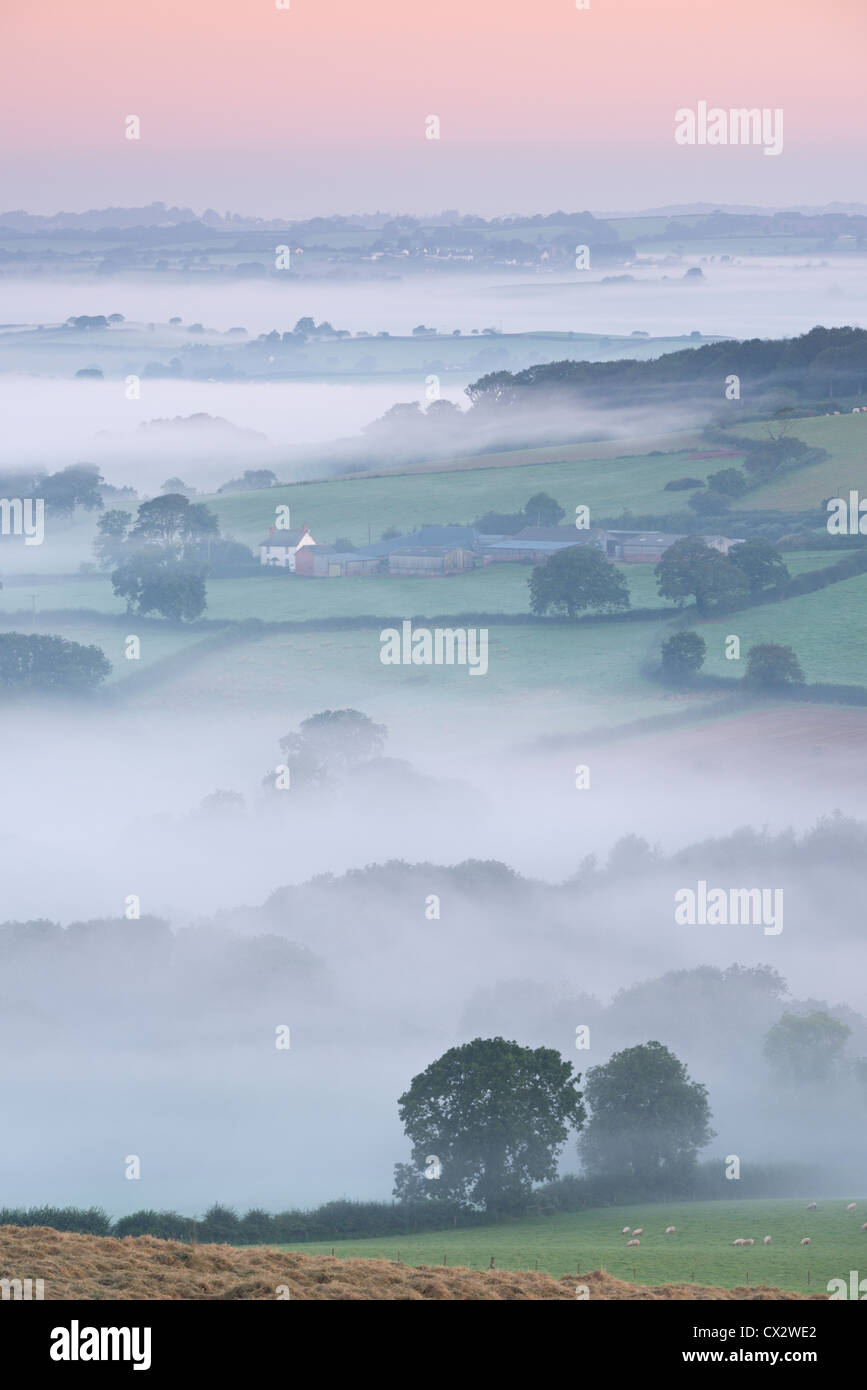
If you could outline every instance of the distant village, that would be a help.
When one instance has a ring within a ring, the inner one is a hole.
[[[259,547],[261,564],[312,578],[358,577],[372,575],[445,577],[496,563],[544,564],[556,552],[577,545],[596,545],[612,563],[654,563],[682,536],[651,531],[589,528],[580,530],[573,526],[527,527],[512,535],[485,535],[471,526],[426,525],[411,534],[384,539],[349,551],[329,544],[318,544],[306,524],[299,529],[278,531],[275,527]],[[704,535],[704,542],[724,554],[738,541],[721,535]]]

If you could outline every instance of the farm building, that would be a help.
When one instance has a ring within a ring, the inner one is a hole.
[[[299,550],[305,547],[312,547],[316,544],[306,524],[299,529],[279,531],[273,526],[270,530],[268,538],[260,544],[260,558],[262,566],[273,566],[286,568],[294,572],[296,556]]]
[[[625,563],[654,563],[660,560],[665,551],[684,536],[676,534],[659,533],[651,531],[609,530],[604,533],[605,541],[605,551],[609,559]],[[722,536],[705,535],[700,538],[709,546],[727,555],[729,547],[739,542]]]
[[[380,569],[380,562],[378,558],[356,551],[349,552],[337,551],[331,546],[313,546],[302,547],[296,554],[295,572],[300,575],[315,577],[358,577],[377,573]]]
[[[364,554],[386,557],[393,552],[410,547],[446,547],[450,549],[459,548],[471,551],[480,551],[480,539],[473,527],[425,525],[410,534],[379,541],[363,547]]]
[[[444,545],[408,546],[391,551],[387,558],[388,574],[402,576],[442,576],[472,570],[478,562],[478,558],[471,550]]]
[[[604,550],[604,532],[593,528],[580,530],[573,526],[558,526],[554,527],[527,527],[512,536],[504,537],[486,544],[483,551],[485,563],[498,562],[524,562],[534,564],[544,563],[554,554],[561,550],[578,545],[595,545]]]

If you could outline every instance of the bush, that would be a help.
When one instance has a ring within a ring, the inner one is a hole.
[[[688,477],[681,478],[672,480],[665,484],[664,490],[671,491],[675,491],[690,490],[704,487],[705,483],[702,479]]]
[[[754,645],[748,652],[746,672],[743,683],[754,688],[770,690],[793,684],[799,685],[804,683],[804,676],[795,652],[791,647],[778,644],[767,643]]]
[[[706,653],[706,643],[699,633],[692,631],[682,631],[675,634],[663,643],[661,653],[663,674],[668,679],[676,683],[682,682],[698,672],[704,661]]]
[[[111,1233],[116,1238],[148,1235],[163,1239],[182,1241],[189,1240],[195,1224],[190,1218],[186,1218],[173,1211],[157,1211],[150,1209],[144,1209],[116,1220]]]

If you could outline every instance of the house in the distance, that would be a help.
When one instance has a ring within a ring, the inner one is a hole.
[[[275,527],[270,528],[269,536],[259,545],[261,565],[266,566],[275,566],[294,571],[296,567],[296,555],[304,547],[314,547],[316,543],[306,523],[299,529],[279,530]]]

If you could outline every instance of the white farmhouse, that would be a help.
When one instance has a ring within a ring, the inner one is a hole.
[[[282,530],[272,527],[267,538],[260,545],[260,559],[263,566],[275,566],[289,569],[294,572],[296,552],[302,547],[316,545],[315,541],[310,532],[308,527],[305,523],[300,529]]]

